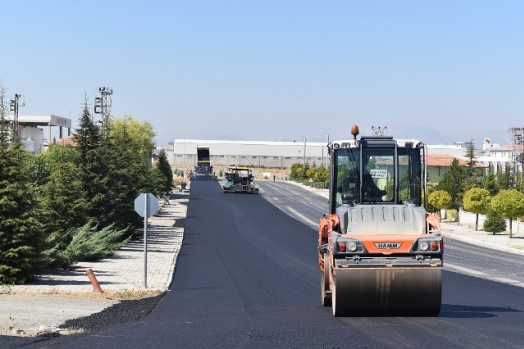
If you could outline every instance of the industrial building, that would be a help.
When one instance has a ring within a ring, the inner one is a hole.
[[[187,139],[177,139],[170,144],[167,150],[168,156],[168,161],[172,164],[174,168],[180,168],[193,169],[197,161],[197,147],[209,147],[210,162],[213,167],[229,166],[233,165],[266,168],[274,168],[281,169],[290,168],[293,163],[302,163],[307,164],[311,167],[316,166],[326,165],[328,160],[327,147],[327,143],[315,142],[282,142],[248,141],[210,140]]]
[[[209,147],[210,163],[215,169],[232,165],[272,169],[289,169],[294,163],[301,163],[306,164],[310,167],[314,166],[329,165],[329,158],[327,152],[327,142],[284,142],[252,141],[205,140],[199,139],[178,139],[170,143],[167,150],[168,160],[175,169],[193,170],[197,160],[197,147]],[[489,169],[496,173],[509,166],[514,172],[522,172],[522,164],[514,159],[523,159],[517,155],[523,153],[522,145],[501,146],[497,144],[492,144],[489,139],[485,139],[482,150],[477,150],[476,168],[486,171]],[[452,145],[428,145],[428,168],[432,181],[438,182],[449,168],[452,162],[456,158],[462,166],[466,166],[468,160],[465,156],[467,148],[465,143],[460,142]]]
[[[52,142],[52,132],[53,128],[58,128],[57,140],[70,136],[71,130],[71,119],[51,114],[46,116],[18,116],[19,136],[26,149],[32,153],[37,154],[47,148],[48,144]],[[7,117],[12,123],[13,117]],[[63,134],[65,130],[68,134]]]

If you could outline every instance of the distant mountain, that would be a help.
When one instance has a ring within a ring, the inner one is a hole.
[[[397,138],[415,138],[423,141],[424,143],[432,145],[442,144],[447,145],[453,145],[459,142],[465,143],[473,140],[477,149],[482,148],[482,144],[485,138],[490,138],[493,144],[507,145],[506,136],[506,130],[493,128],[493,129],[483,131],[483,134],[474,135],[467,130],[450,128],[449,130],[443,131],[442,128],[438,129],[434,127],[413,126],[415,127],[392,130],[386,134],[393,135]]]

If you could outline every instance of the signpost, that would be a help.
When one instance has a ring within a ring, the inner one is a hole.
[[[134,208],[137,213],[142,217],[144,217],[144,288],[147,288],[147,234],[148,218],[156,213],[158,209],[158,201],[156,197],[151,193],[142,193],[134,200]]]

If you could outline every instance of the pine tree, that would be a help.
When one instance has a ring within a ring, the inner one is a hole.
[[[86,159],[81,167],[83,179],[82,180],[82,187],[86,195],[87,209],[87,219],[96,219],[102,228],[113,223],[110,217],[114,206],[112,202],[113,199],[111,187],[112,177],[110,162],[112,161],[112,156],[107,145],[89,150],[86,154]]]
[[[483,187],[487,190],[488,190],[491,196],[497,195],[498,191],[497,185],[495,179],[495,175],[490,171],[486,176],[484,179],[484,182]]]
[[[501,171],[497,172],[495,179],[496,184],[498,191],[508,189],[510,188],[511,178],[509,168],[507,165],[503,171]]]
[[[75,150],[79,153],[77,166],[80,170],[81,191],[78,195],[83,195],[83,199],[85,203],[86,221],[93,218],[107,223],[107,215],[109,211],[106,206],[108,174],[107,157],[107,151],[100,149],[100,128],[94,123],[88,108],[87,95],[84,98],[84,106],[79,121],[79,127],[73,135],[73,138],[76,144]]]
[[[475,153],[475,147],[473,139],[472,139],[468,142],[466,142],[466,151],[465,155],[468,160],[467,161],[467,165],[470,172],[474,170],[476,163],[477,163]]]
[[[11,284],[29,279],[41,268],[41,253],[43,239],[41,213],[37,199],[34,193],[34,187],[30,182],[27,172],[28,157],[33,156],[27,152],[19,141],[15,141],[8,147],[0,146],[0,284]]]
[[[163,192],[167,192],[171,190],[172,189],[173,179],[173,172],[171,167],[168,162],[166,151],[162,148],[161,150],[158,157],[158,165],[157,165],[160,171],[161,171],[165,178],[165,183],[163,188]]]
[[[502,232],[506,230],[506,222],[502,216],[495,211],[493,210],[489,210],[487,214],[486,219],[484,222],[484,231],[489,232],[491,232],[493,235],[497,233]]]
[[[434,189],[437,190],[443,190],[449,193],[452,199],[451,208],[458,208],[462,200],[463,195],[464,191],[464,184],[466,176],[464,169],[460,166],[458,160],[454,159],[448,171],[447,171],[442,179]]]
[[[476,165],[477,161],[476,160],[474,140],[471,140],[465,144],[467,145],[465,155],[467,159],[467,166],[465,170],[464,188],[462,189],[465,191],[469,190],[470,188],[479,187],[480,183],[476,169]]]
[[[76,144],[76,148],[80,153],[80,157],[81,163],[87,160],[87,154],[90,150],[95,149],[100,145],[100,130],[98,126],[94,123],[88,108],[87,95],[84,98],[84,106],[79,122],[79,127],[73,135],[73,139]]]
[[[67,228],[83,226],[87,222],[85,216],[85,199],[80,193],[82,189],[80,178],[81,176],[80,171],[76,164],[77,153],[73,148],[55,145],[51,145],[48,151],[45,153],[45,157],[50,167],[50,174],[47,182],[43,187],[43,195],[42,206],[48,218],[47,230],[53,240],[53,236],[63,234]]]

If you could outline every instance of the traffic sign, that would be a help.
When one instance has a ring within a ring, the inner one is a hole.
[[[158,201],[156,197],[151,193],[142,193],[134,200],[134,208],[137,213],[142,217],[149,217],[153,215],[157,212],[158,208]]]
[[[144,231],[143,229],[144,237],[144,288],[147,288],[147,236],[148,218],[156,213],[158,209],[158,201],[156,197],[151,193],[141,193],[134,201],[134,208],[137,213],[142,217],[144,217]]]

